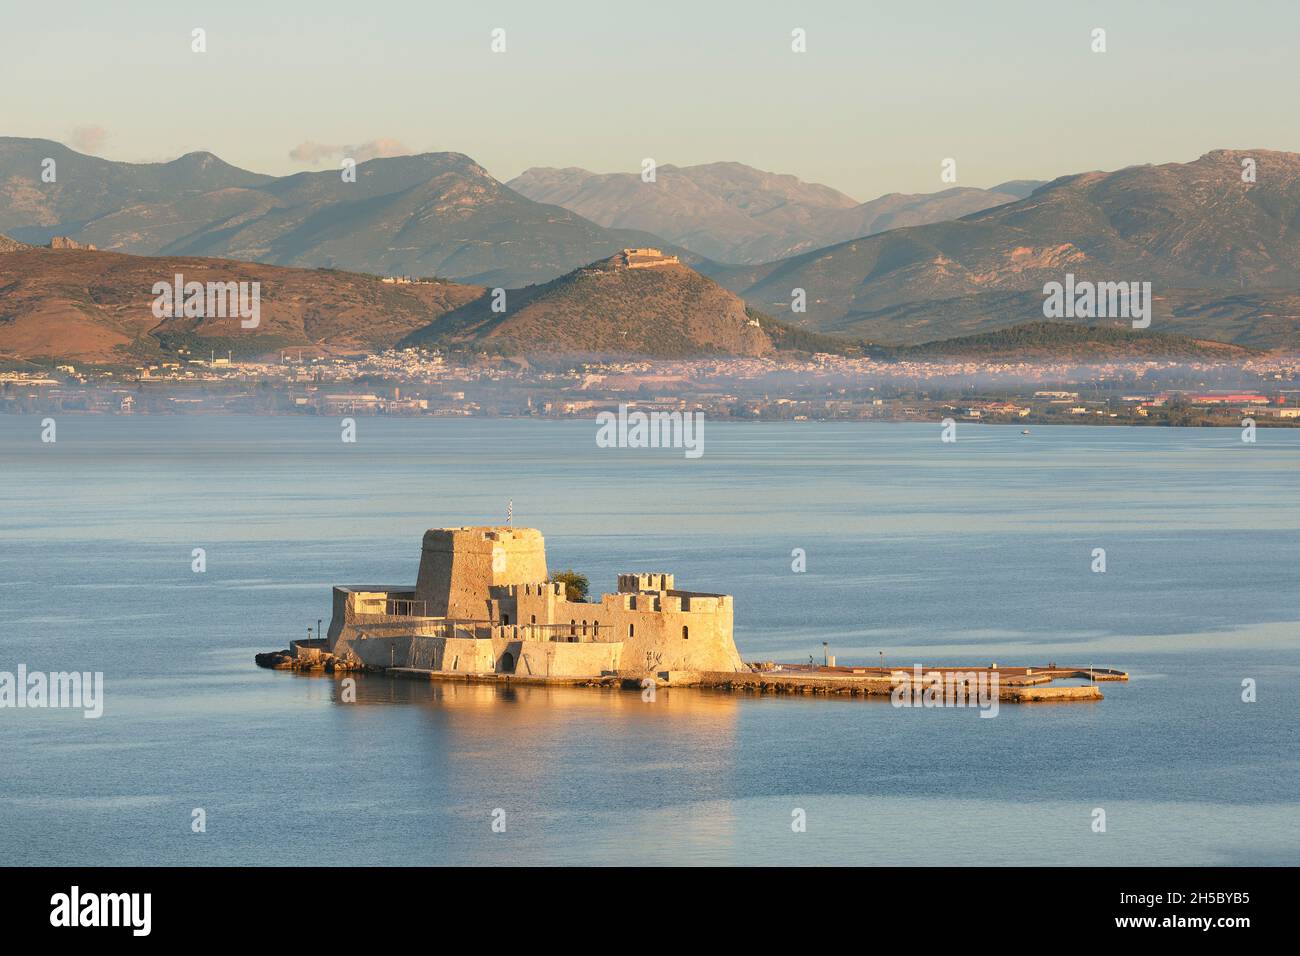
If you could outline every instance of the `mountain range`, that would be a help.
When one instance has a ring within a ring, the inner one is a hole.
[[[658,168],[655,184],[573,170],[531,170],[505,186],[461,153],[433,153],[371,160],[356,167],[356,182],[344,182],[337,171],[270,177],[238,169],[207,153],[192,153],[170,163],[128,165],[85,156],[48,140],[0,138],[0,231],[30,244],[59,235],[105,250],[174,259],[216,259],[394,275],[437,276],[471,286],[512,288],[511,302],[528,304],[529,315],[479,321],[466,312],[455,317],[467,334],[497,341],[537,341],[535,322],[587,322],[575,289],[594,296],[599,288],[584,271],[629,247],[654,246],[679,256],[682,267],[735,293],[761,322],[783,320],[781,335],[830,335],[886,345],[913,345],[1043,320],[1043,286],[1072,274],[1080,281],[1152,283],[1152,330],[1260,347],[1300,347],[1300,154],[1261,150],[1215,150],[1194,161],[1072,174],[1043,184],[1011,183],[994,190],[885,197],[862,204],[834,190],[732,163]],[[688,248],[759,257],[764,243],[817,244],[826,234],[891,227],[768,262],[729,265]],[[738,346],[750,325],[732,326],[740,313],[718,308],[713,287],[684,283],[679,291],[700,290],[699,308],[720,323],[715,340]],[[592,299],[625,310],[611,316],[621,341],[644,336],[651,303],[634,296],[624,300]],[[401,339],[433,321],[428,313],[402,318]],[[19,289],[0,262],[0,292],[9,297]],[[608,225],[525,193],[585,208]],[[42,181],[43,158],[56,161],[55,182]],[[791,310],[795,290],[803,290],[807,311]],[[961,218],[908,225],[938,214]],[[962,215],[966,203],[996,203]],[[679,240],[662,242],[646,225]]]
[[[537,201],[562,206],[604,227],[645,230],[719,263],[759,264],[893,228],[949,220],[1026,197],[1040,182],[1032,181],[1009,182],[989,189],[954,187],[927,194],[887,194],[863,204],[828,186],[806,183],[790,175],[765,172],[734,161],[682,167],[667,165],[657,167],[653,183],[634,173],[597,174],[580,168],[532,167],[506,184],[515,191]]]
[[[606,229],[560,207],[535,202],[502,185],[468,157],[458,153],[432,153],[370,160],[355,166],[355,182],[345,182],[340,170],[272,177],[241,170],[208,153],[191,153],[166,164],[128,164],[85,156],[50,140],[0,138],[0,232],[20,241],[42,243],[54,235],[66,235],[104,250],[143,255],[218,257],[301,267],[328,267],[388,275],[439,276],[488,285],[508,286],[548,280],[627,246],[664,246],[664,241],[635,230]],[[42,182],[42,162],[54,159],[55,182]]]
[[[856,335],[881,344],[911,344],[1043,319],[1043,286],[1073,273],[1078,280],[1151,282],[1154,301],[1152,329],[1257,346],[1300,346],[1300,154],[1261,150],[1215,150],[1187,164],[1146,165],[1060,177],[1023,199],[947,222],[896,229],[755,267],[712,267],[709,274],[761,310],[821,332]],[[789,313],[794,289],[806,292],[807,313]],[[1243,160],[1256,162],[1256,180],[1243,182]]]

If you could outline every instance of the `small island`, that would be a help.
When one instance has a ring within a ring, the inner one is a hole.
[[[1127,680],[1127,674],[1110,668],[941,666],[900,668],[840,666],[826,653],[823,663],[744,662],[733,639],[733,596],[677,589],[673,573],[659,571],[618,574],[616,591],[588,602],[581,574],[548,574],[543,536],[537,529],[506,526],[434,528],[424,534],[415,585],[336,585],[329,631],[321,638],[293,641],[286,650],[256,655],[259,666],[336,674],[365,671],[425,679],[643,688],[650,684],[740,692],[890,697],[899,706],[944,706],[992,694],[992,699],[1011,702],[1101,700],[1098,681]],[[1087,678],[1088,684],[1053,684],[1067,678]]]

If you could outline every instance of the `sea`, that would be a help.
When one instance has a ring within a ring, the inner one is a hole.
[[[337,418],[59,415],[52,443],[39,416],[0,416],[0,671],[103,673],[102,716],[76,709],[0,707],[0,861],[7,865],[264,865],[761,864],[784,865],[1296,865],[1300,855],[1300,430],[1260,428],[1252,444],[1235,428],[959,425],[950,443],[937,423],[706,423],[701,457],[670,448],[599,448],[596,421],[361,418],[349,443]],[[843,664],[1121,667],[1131,679],[1102,685],[1102,702],[1002,706],[992,720],[973,708],[900,708],[883,699],[760,696],[668,688],[647,700],[637,691],[431,683],[364,674],[351,701],[338,679],[259,669],[253,659],[329,622],[332,584],[414,582],[424,529],[507,521],[543,531],[550,570],[578,569],[599,595],[624,571],[671,570],[679,587],[735,595],[735,637],[744,659],[804,662],[830,652]]]

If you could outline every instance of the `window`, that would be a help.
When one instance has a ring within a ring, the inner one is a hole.
[[[576,621],[571,618],[570,627],[570,634],[572,635],[576,634]]]
[[[628,629],[628,637],[631,638],[634,636],[634,625],[629,622]]]
[[[530,623],[535,625],[536,623],[536,616],[535,614],[530,616]]]
[[[502,624],[508,626],[510,623],[510,617],[508,613],[504,613],[506,614],[502,614]]]
[[[685,640],[689,639],[689,631],[688,626],[683,625],[682,630],[682,639]]]

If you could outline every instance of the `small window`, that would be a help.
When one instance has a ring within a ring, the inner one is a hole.
[[[634,624],[629,623],[628,628],[628,637],[631,638],[634,636]]]
[[[509,614],[502,614],[502,624],[508,626],[510,623],[510,618]]]
[[[688,626],[683,625],[682,630],[682,639],[685,640],[689,639],[689,631]]]
[[[576,621],[571,618],[570,627],[570,634],[572,635],[576,634]]]
[[[536,616],[535,614],[530,616],[530,624],[536,624]]]

